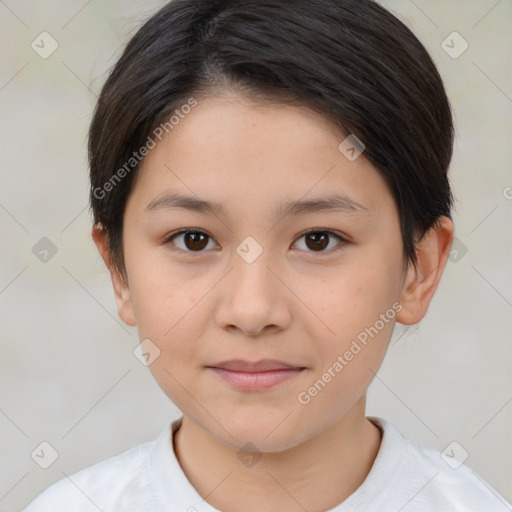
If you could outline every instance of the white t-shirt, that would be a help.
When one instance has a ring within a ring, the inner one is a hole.
[[[220,512],[203,500],[184,474],[174,452],[170,436],[172,430],[173,435],[180,425],[181,418],[166,426],[155,441],[142,444],[73,474],[54,483],[39,495],[23,512]],[[370,472],[360,487],[341,504],[329,512],[512,512],[512,505],[468,467],[463,465],[454,470],[456,459],[447,459],[451,466],[443,459],[440,452],[405,439],[391,424],[379,417],[367,417],[382,430],[381,446]]]

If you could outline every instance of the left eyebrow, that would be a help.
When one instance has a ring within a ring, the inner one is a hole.
[[[368,209],[351,198],[343,194],[332,194],[332,195],[315,199],[298,201],[286,202],[279,208],[278,212],[282,217],[321,212],[324,211],[339,211],[349,213],[356,213],[354,212],[366,213],[370,211]]]
[[[365,207],[349,197],[343,194],[332,194],[332,195],[309,200],[302,200],[286,202],[279,207],[276,214],[281,217],[301,215],[326,211],[339,211],[349,213],[366,213],[370,211]],[[180,209],[206,214],[224,214],[224,209],[221,203],[205,201],[196,197],[174,193],[166,194],[153,200],[146,206],[145,211]]]

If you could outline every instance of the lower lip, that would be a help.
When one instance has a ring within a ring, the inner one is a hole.
[[[227,370],[222,368],[211,368],[211,369],[224,380],[235,387],[246,390],[261,390],[273,387],[300,374],[303,369],[299,368],[276,370],[260,372],[243,372]]]

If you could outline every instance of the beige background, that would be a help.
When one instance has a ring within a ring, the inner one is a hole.
[[[97,93],[130,34],[164,1],[4,0],[0,2],[0,31],[2,38],[0,77],[1,144],[0,183],[0,226],[2,243],[0,273],[0,512],[18,511],[45,487],[64,476],[155,437],[167,422],[180,415],[132,352],[138,342],[136,331],[123,325],[118,318],[110,282],[89,235],[90,221],[87,205],[86,133]],[[477,0],[456,1],[390,0],[382,2],[411,27],[430,51],[440,70],[453,105],[457,129],[457,143],[450,176],[456,193],[457,256],[449,264],[438,293],[425,320],[393,345],[369,393],[368,414],[384,416],[408,438],[442,450],[455,440],[470,454],[465,463],[512,501],[512,298],[511,241],[512,189],[511,165],[512,73],[512,0]],[[48,441],[60,455],[51,468],[43,470],[29,456],[42,441]],[[42,31],[48,31],[60,46],[48,59],[42,59],[31,47],[31,43]],[[455,30],[469,43],[469,48],[455,60],[440,45]],[[42,237],[50,238],[58,252],[44,264],[31,250]]]

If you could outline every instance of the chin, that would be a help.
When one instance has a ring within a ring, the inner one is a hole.
[[[299,443],[300,431],[304,428],[304,424],[297,424],[293,412],[293,408],[282,408],[278,411],[268,411],[268,409],[255,407],[253,411],[246,410],[218,417],[230,418],[222,422],[222,427],[208,419],[209,426],[208,430],[219,440],[233,449],[239,450],[249,443],[255,445],[260,452],[279,452],[291,448]]]

